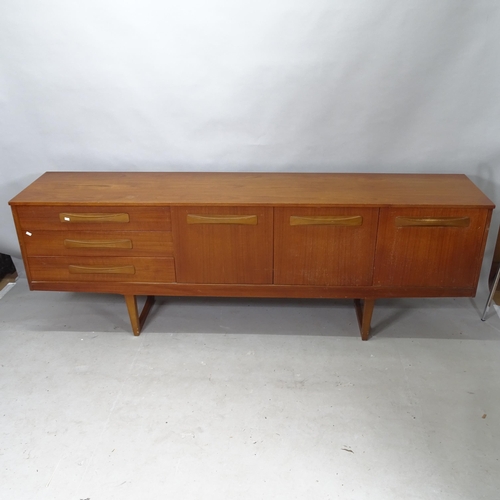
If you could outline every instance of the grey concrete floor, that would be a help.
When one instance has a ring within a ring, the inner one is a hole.
[[[493,308],[486,323],[479,321],[484,299],[411,299],[379,300],[374,311],[372,340],[361,342],[351,301],[248,300],[232,299],[159,298],[140,338],[131,334],[124,302],[119,296],[29,291],[24,278],[16,286],[0,300],[0,499],[114,500],[143,499],[399,499],[499,499],[500,492],[500,319]]]

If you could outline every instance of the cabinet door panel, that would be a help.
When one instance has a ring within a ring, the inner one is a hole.
[[[172,207],[172,222],[177,281],[187,283],[201,283],[268,284],[272,283],[272,244],[273,213],[270,207]]]
[[[378,209],[366,208],[275,208],[275,268],[274,283],[279,284],[349,286],[372,285],[372,278],[377,226]]]
[[[482,258],[485,227],[487,223],[488,211],[479,209],[419,208],[381,208],[374,279],[374,284],[382,286],[447,287],[476,287]]]

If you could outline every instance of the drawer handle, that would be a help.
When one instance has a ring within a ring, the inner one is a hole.
[[[305,225],[324,225],[347,226],[361,226],[363,221],[363,216],[290,216],[290,226]]]
[[[111,267],[100,267],[88,266],[68,265],[69,273],[72,274],[135,274],[135,268],[131,265]]]
[[[59,216],[60,221],[66,223],[100,223],[104,222],[121,223],[127,223],[130,221],[128,213],[60,213]]]
[[[187,214],[187,224],[223,224],[246,225],[257,225],[257,221],[258,219],[256,215],[201,215]]]
[[[434,227],[468,227],[470,224],[470,217],[442,217],[438,218],[404,217],[400,216],[395,218],[395,227],[415,227],[419,226]]]
[[[131,239],[111,240],[80,240],[64,239],[64,246],[67,248],[116,248],[129,249],[133,248]]]

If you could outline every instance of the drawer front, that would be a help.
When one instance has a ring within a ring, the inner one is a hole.
[[[187,283],[200,283],[271,284],[273,264],[273,209],[268,207],[172,207],[172,223],[177,281]]]
[[[87,230],[98,231],[119,230],[123,231],[134,230],[169,231],[171,227],[169,207],[131,207],[117,206],[113,207],[105,206],[101,207],[51,206],[40,206],[27,205],[16,207],[17,212],[22,230],[28,231],[39,230],[59,230],[63,231],[74,230],[82,231]]]
[[[163,283],[175,282],[175,272],[173,258],[125,257],[89,257],[75,256],[73,257],[32,257],[28,259],[32,281],[99,281]]]
[[[111,256],[173,256],[172,233],[167,231],[163,232],[152,231],[148,232],[133,231],[58,231],[35,230],[24,232],[23,239],[28,256],[62,256],[66,255]]]
[[[378,219],[378,208],[309,208],[275,208],[275,261],[274,284],[305,285],[353,286],[366,286],[372,284],[373,267]]]
[[[488,218],[488,210],[476,209],[449,209],[445,208],[427,209],[412,209],[389,208],[381,210],[374,276],[374,284],[382,286],[443,287],[476,287],[483,255],[483,244]]]

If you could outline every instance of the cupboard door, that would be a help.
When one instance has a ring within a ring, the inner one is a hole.
[[[488,223],[488,211],[480,209],[420,208],[384,208],[380,212],[379,234],[377,244],[374,284],[382,286],[445,287],[476,287],[482,259],[485,230]]]
[[[230,284],[272,284],[272,270],[273,264],[272,243],[273,213],[271,207],[195,207],[172,207],[172,222],[177,282],[185,283]]]
[[[275,284],[348,286],[367,286],[372,284],[373,265],[377,230],[378,208],[275,208],[275,269],[274,280]]]

